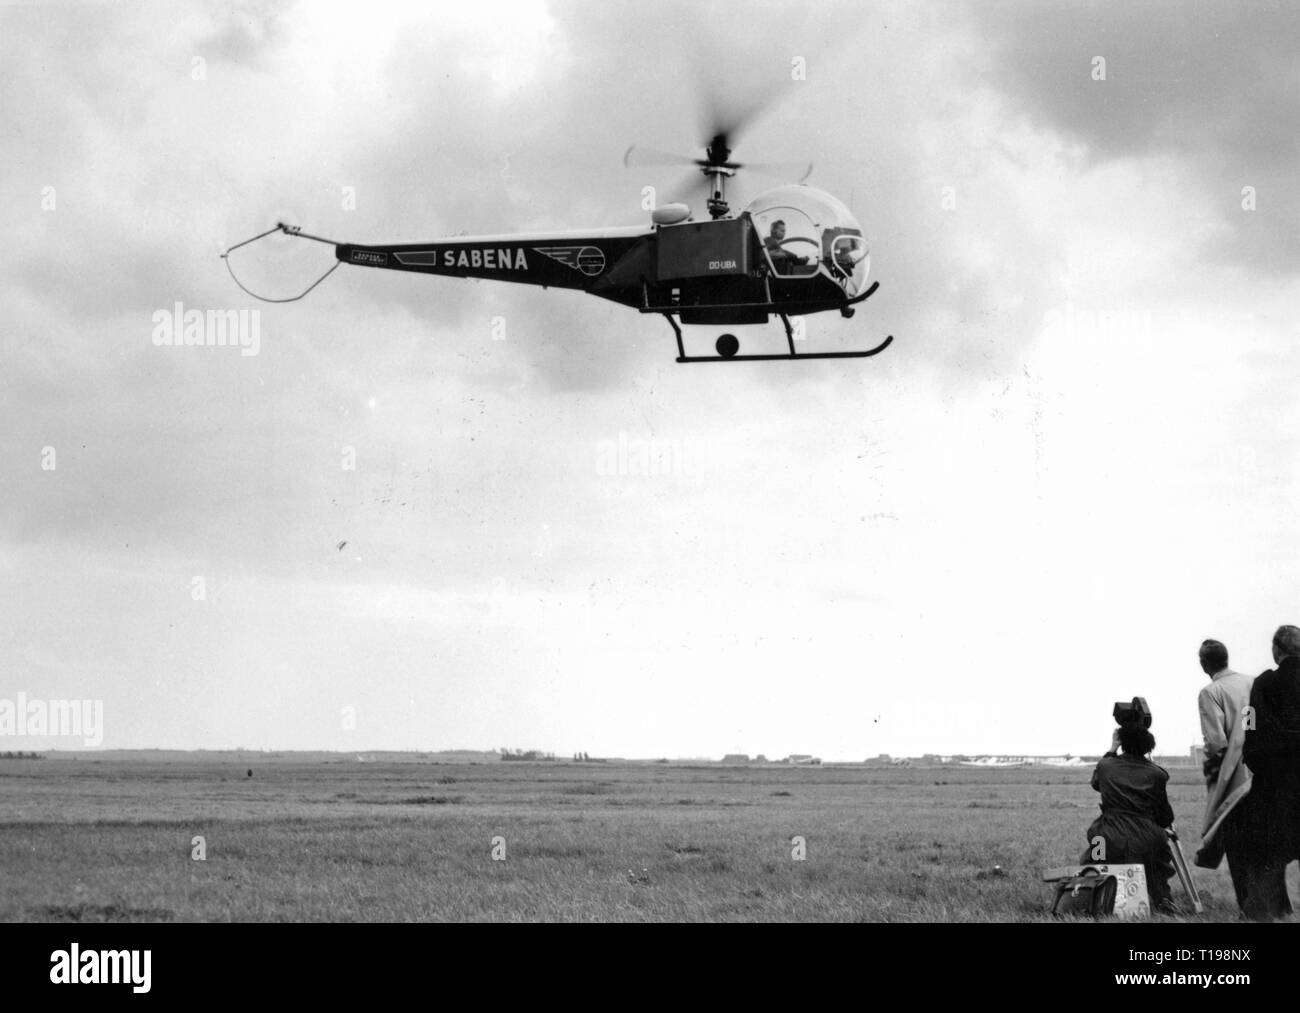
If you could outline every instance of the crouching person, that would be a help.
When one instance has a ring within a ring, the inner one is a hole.
[[[1087,830],[1089,845],[1081,859],[1082,863],[1143,864],[1153,910],[1175,914],[1169,882],[1175,872],[1165,831],[1173,822],[1173,814],[1167,795],[1168,772],[1146,757],[1155,749],[1155,739],[1149,730],[1138,725],[1125,725],[1115,731],[1111,749],[1099,762],[1092,776],[1092,788],[1100,793],[1101,814]]]

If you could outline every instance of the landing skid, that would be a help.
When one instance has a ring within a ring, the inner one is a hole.
[[[787,315],[778,314],[785,328],[789,351],[785,353],[753,354],[737,354],[739,343],[731,334],[723,334],[716,343],[719,354],[710,356],[689,356],[685,354],[681,329],[670,313],[664,313],[674,332],[679,352],[676,362],[683,363],[743,361],[767,361],[801,359],[825,359],[864,358],[874,356],[885,350],[893,341],[892,335],[886,337],[883,342],[871,349],[855,351],[817,352],[796,352],[792,326]]]

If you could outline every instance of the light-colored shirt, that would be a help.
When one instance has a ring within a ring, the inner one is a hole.
[[[1212,676],[1212,681],[1201,689],[1198,698],[1198,704],[1206,758],[1226,750],[1231,730],[1240,722],[1243,710],[1249,703],[1251,687],[1255,678],[1226,668]]]

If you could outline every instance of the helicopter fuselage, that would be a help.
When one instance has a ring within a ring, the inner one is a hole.
[[[476,278],[541,286],[577,289],[646,312],[675,314],[686,324],[740,325],[767,322],[771,313],[799,315],[844,308],[851,297],[830,271],[793,278],[780,274],[766,255],[748,214],[737,218],[659,226],[603,229],[589,231],[451,238],[416,244],[375,245],[337,244],[336,255],[340,261],[354,265],[463,278]]]

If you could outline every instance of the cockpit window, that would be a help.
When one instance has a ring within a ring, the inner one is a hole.
[[[824,234],[826,253],[824,264],[829,275],[844,288],[849,295],[855,295],[863,288],[870,263],[869,250],[865,240],[855,226],[852,231],[841,228],[827,229]]]
[[[852,272],[852,267],[868,254],[867,247],[862,237],[851,235],[843,235],[835,239],[832,249],[832,258],[836,264],[847,268],[848,273]]]
[[[754,216],[754,223],[763,239],[764,252],[774,273],[785,276],[811,276],[817,274],[821,251],[820,232],[806,214],[794,208],[776,207]]]
[[[852,277],[857,266],[869,253],[864,238],[854,235],[842,235],[835,238],[831,246],[830,264],[832,271],[837,277],[846,278]]]
[[[758,195],[745,210],[758,234],[770,270],[776,275],[798,278],[826,277],[841,287],[850,297],[864,290],[870,269],[869,251],[860,226],[849,209],[834,196],[802,184],[779,186]]]

